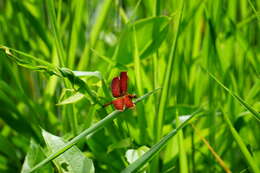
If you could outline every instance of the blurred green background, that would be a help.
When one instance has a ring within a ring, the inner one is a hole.
[[[177,127],[195,111],[199,109],[200,113],[193,121],[179,131],[155,157],[151,157],[140,171],[156,173],[177,172],[185,173],[190,172],[259,172],[260,158],[260,120],[260,1],[256,0],[126,0],[25,0],[0,0],[0,172],[25,172],[64,144],[63,140],[68,141],[113,111],[113,107],[102,108],[102,105],[113,99],[110,90],[110,81],[122,71],[127,71],[129,76],[129,93],[135,94],[139,97],[148,92],[158,88],[162,89],[137,105],[133,110],[127,110],[98,132],[83,138],[71,152],[60,157],[36,171],[41,172],[94,172],[118,173],[138,158],[167,134]]]

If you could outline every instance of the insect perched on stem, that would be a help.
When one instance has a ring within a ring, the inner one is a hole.
[[[127,86],[128,79],[127,72],[121,72],[120,75],[120,77],[117,77],[113,78],[111,85],[111,90],[113,95],[116,99],[111,102],[108,103],[104,105],[104,107],[109,106],[107,105],[113,104],[115,109],[122,111],[126,108],[133,108],[135,105],[132,101],[133,98],[136,98],[136,95],[130,94],[127,93],[128,85]]]

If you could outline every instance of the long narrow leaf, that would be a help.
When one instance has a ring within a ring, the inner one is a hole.
[[[260,173],[260,171],[257,165],[257,161],[256,163],[253,158],[247,148],[243,141],[234,127],[231,122],[227,115],[224,112],[223,114],[224,118],[231,132],[231,133],[233,136],[238,145],[238,146],[240,149],[244,157],[250,168],[252,172],[256,173]]]
[[[174,59],[177,46],[177,42],[179,35],[179,30],[181,22],[182,15],[184,3],[184,1],[181,1],[181,6],[180,8],[178,17],[176,21],[176,25],[175,30],[176,33],[172,41],[169,57],[167,66],[164,77],[163,87],[161,95],[160,94],[158,113],[156,118],[155,129],[155,135],[154,133],[155,142],[158,142],[162,135],[162,130],[164,118],[165,111],[167,103],[167,99],[169,96],[169,91],[173,69]],[[159,161],[157,157],[154,161],[154,162],[152,165],[152,171],[157,172],[158,170],[157,171]]]
[[[178,134],[178,138],[179,152],[179,161],[180,169],[181,173],[188,173],[188,164],[185,148],[184,141],[184,137],[182,129],[181,128]],[[176,123],[178,127],[180,124],[180,119],[178,111],[176,111]]]
[[[240,97],[235,93],[229,89],[216,78],[213,74],[206,70],[210,77],[213,79],[224,89],[234,98],[240,102],[240,104],[242,104],[247,110],[251,112],[255,119],[256,118],[259,122],[260,120],[260,113],[259,113],[252,107],[247,103]]]
[[[59,57],[59,62],[61,66],[64,66],[65,57],[65,53],[62,43],[60,35],[58,29],[56,17],[54,6],[54,1],[52,0],[47,0],[47,7],[49,15],[50,22],[52,27],[53,37],[54,35],[55,44],[57,48]]]
[[[90,48],[94,48],[101,30],[107,16],[110,11],[111,10],[109,10],[111,6],[113,1],[111,0],[104,0],[102,3],[100,13],[97,17],[93,26],[90,33],[89,39],[85,46],[78,65],[78,69],[81,70],[88,66],[90,55]]]
[[[151,160],[164,148],[172,137],[176,135],[178,131],[185,127],[190,121],[190,120],[194,118],[194,117],[200,110],[199,108],[197,111],[193,112],[189,118],[181,124],[175,129],[170,132],[169,134],[164,137],[157,143],[147,152],[141,157],[138,159],[133,163],[123,170],[121,173],[130,173],[135,172],[140,168],[145,165],[145,164]]]
[[[177,45],[177,41],[178,37],[179,27],[181,20],[183,8],[183,3],[182,1],[182,6],[180,12],[179,11],[179,16],[177,20],[177,24],[176,29],[177,31],[174,39],[173,40],[171,49],[170,53],[167,67],[166,72],[164,79],[163,87],[160,99],[158,114],[156,128],[157,130],[155,134],[155,140],[157,141],[160,139],[161,135],[162,128],[164,116],[166,104],[168,96],[169,93],[168,93],[170,85],[171,78],[173,69],[173,63],[175,52]]]

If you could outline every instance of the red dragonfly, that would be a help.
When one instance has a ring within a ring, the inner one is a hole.
[[[113,78],[111,85],[111,90],[113,95],[116,99],[111,102],[108,103],[104,105],[104,107],[109,105],[112,104],[113,104],[115,109],[122,111],[126,108],[133,108],[135,105],[132,101],[133,98],[136,98],[136,95],[130,94],[127,93],[128,86],[127,83],[128,79],[127,72],[121,72],[120,75],[120,77],[117,77]]]

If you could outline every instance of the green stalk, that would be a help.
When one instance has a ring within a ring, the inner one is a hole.
[[[62,25],[61,24],[61,20],[62,10],[62,0],[58,0],[58,6],[57,19],[58,26]],[[58,29],[60,29],[59,27]]]
[[[142,95],[143,93],[143,89],[141,73],[141,64],[138,49],[138,44],[137,40],[136,35],[135,25],[133,25],[133,38],[132,36],[133,41],[134,55],[134,66],[136,81],[137,91],[137,95]],[[143,107],[141,103],[140,105],[137,105],[137,109],[139,114],[140,114],[138,117],[138,122],[139,126],[140,134],[145,134],[146,132],[146,125],[147,123],[145,117],[145,112]],[[144,136],[140,135],[139,135],[139,140],[142,144],[146,139]]]
[[[152,60],[153,79],[153,89],[157,88],[159,86],[158,81],[158,63],[159,53],[159,49],[157,49],[155,53],[152,56],[153,59]],[[153,3],[153,16],[159,16],[160,12],[160,0],[154,0]],[[153,96],[154,108],[154,116],[152,120],[154,122],[155,122],[158,108],[158,96],[156,95]],[[155,163],[151,165],[151,170],[156,170],[158,166],[157,163],[159,162],[155,161]],[[155,31],[158,30],[158,26],[154,26],[153,33],[153,37],[156,38],[156,36],[157,36]],[[156,131],[154,129],[156,123],[153,123],[152,126],[152,131]]]
[[[185,150],[184,142],[183,137],[183,132],[181,128],[178,133],[178,138],[179,152],[179,156],[180,172],[183,173],[188,173],[188,167],[187,158]],[[176,114],[176,123],[178,127],[180,124],[179,115],[177,111]]]
[[[58,150],[39,163],[30,170],[27,172],[32,172],[37,170],[37,169],[41,167],[50,161],[56,158],[63,153],[69,149],[77,143],[82,139],[83,139],[87,136],[96,132],[114,119],[121,113],[123,112],[116,110],[115,110],[104,118],[95,124],[88,128],[82,132],[77,136],[70,141],[63,147]],[[159,90],[160,89],[156,89],[140,97],[134,101],[135,104],[141,101],[149,96]]]
[[[152,63],[153,67],[153,84],[155,89],[158,85],[158,51],[154,54],[153,55],[153,63],[152,61],[153,65]]]
[[[159,16],[160,14],[160,0],[154,0],[153,8],[154,6],[153,11],[153,15],[155,16]]]
[[[232,123],[228,117],[225,113],[223,113],[224,119],[226,122],[230,130],[232,135],[237,143],[245,159],[249,166],[251,171],[254,173],[260,173],[259,169],[257,165],[257,163],[253,158],[247,148],[243,141],[236,130],[233,126]]]
[[[137,90],[139,95],[142,95],[143,93],[142,88],[143,88],[142,84],[141,69],[140,71],[141,65],[138,49],[138,45],[136,37],[136,35],[135,24],[133,27],[133,40],[134,56],[134,67],[136,80]]]
[[[172,73],[173,69],[173,65],[175,54],[176,49],[177,45],[178,35],[179,37],[179,31],[181,20],[184,5],[184,1],[182,1],[178,17],[176,21],[176,30],[171,47],[169,58],[163,85],[162,92],[160,97],[159,104],[158,114],[156,118],[155,119],[155,126],[154,131],[155,129],[155,134],[154,141],[157,142],[158,142],[162,135],[162,128],[164,119],[164,115],[166,107],[166,103],[169,95],[169,91],[171,80]],[[153,171],[156,172],[158,168],[159,159],[157,156],[153,162],[151,166]]]
[[[158,87],[158,64],[159,50],[157,49],[156,53],[154,53],[152,57],[153,57],[152,63],[153,69],[153,81],[154,89]],[[153,16],[159,16],[160,12],[160,0],[154,0],[153,9]],[[154,96],[155,104],[155,110],[157,107],[157,103],[156,105],[157,100],[158,100],[156,95]],[[154,26],[154,31],[158,29],[158,26]],[[155,37],[156,37],[155,33],[154,36]]]
[[[157,119],[156,128],[154,129],[157,129],[155,136],[155,141],[158,141],[161,137],[162,133],[162,127],[163,123],[166,104],[169,92],[171,78],[173,69],[173,65],[177,43],[178,38],[179,34],[179,29],[181,21],[182,14],[183,8],[183,0],[181,6],[180,11],[178,17],[176,21],[176,33],[174,38],[172,44],[169,57],[168,63],[165,76],[161,95],[160,99],[158,115]]]
[[[84,0],[77,0],[76,2],[73,10],[75,18],[73,20],[73,24],[71,32],[70,40],[70,44],[68,56],[68,64],[67,64],[69,68],[73,69],[74,68],[76,52],[77,47],[78,43],[78,39],[79,35],[78,34],[80,29],[81,21],[81,17],[83,14]]]

